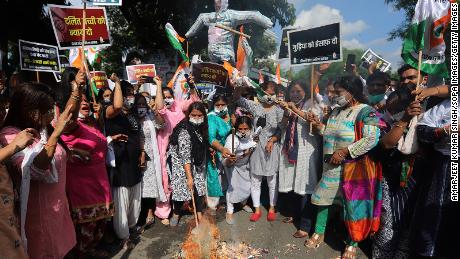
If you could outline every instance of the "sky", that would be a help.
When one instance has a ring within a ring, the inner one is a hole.
[[[342,38],[342,46],[346,48],[357,48],[366,49],[370,48],[387,60],[392,64],[392,71],[396,70],[402,61],[400,56],[402,44],[402,40],[398,39],[391,41],[387,41],[390,32],[405,20],[405,14],[401,11],[396,11],[389,5],[385,4],[385,0],[288,0],[288,2],[293,3],[296,9],[297,20],[294,26],[299,27],[315,27],[336,22],[341,22]],[[279,43],[281,38],[281,27],[277,24],[273,29]],[[69,0],[72,5],[81,5],[81,0]],[[287,62],[282,62],[282,66],[287,66]],[[238,0],[228,0],[231,1],[240,1]]]
[[[385,0],[288,0],[288,2],[293,3],[296,9],[296,13],[297,17],[294,26],[303,27],[315,27],[336,22],[341,22],[342,38],[342,46],[346,48],[359,48],[366,49],[370,48],[387,60],[392,64],[392,70],[397,69],[402,61],[400,56],[402,44],[402,40],[398,39],[391,41],[387,40],[390,32],[405,20],[405,14],[401,11],[394,10],[392,6],[385,4]],[[278,24],[274,29],[279,40],[281,37],[281,28]]]

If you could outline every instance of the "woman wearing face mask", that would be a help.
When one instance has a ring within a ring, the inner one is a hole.
[[[21,202],[20,215],[21,235],[22,241],[18,240],[15,245],[25,249],[30,258],[62,258],[76,245],[75,232],[70,214],[68,201],[66,195],[66,167],[67,155],[59,139],[64,129],[71,118],[70,107],[63,111],[56,122],[54,129],[50,124],[55,114],[53,92],[47,85],[36,83],[24,83],[12,94],[10,110],[5,120],[4,127],[0,132],[0,144],[7,147],[21,132],[29,127],[40,133],[41,138],[35,138],[31,147],[15,154],[6,164],[10,174],[16,179],[23,179],[16,182],[17,186],[21,186],[20,195]]]
[[[163,188],[163,182],[161,170],[160,157],[157,141],[157,130],[162,128],[164,124],[163,117],[155,110],[150,110],[146,97],[138,93],[135,98],[135,102],[141,133],[140,139],[142,148],[140,165],[143,170],[142,191],[141,210],[137,224],[141,229],[142,233],[144,225],[153,223],[154,218],[152,213],[155,209],[155,201],[158,200],[162,202],[166,202],[165,190]],[[161,85],[161,81],[157,78],[153,79],[157,85]]]
[[[204,104],[200,102],[196,102],[190,105],[187,115],[175,128],[171,136],[168,151],[168,165],[171,169],[169,174],[172,192],[173,208],[173,215],[170,221],[170,226],[177,226],[180,216],[180,211],[182,206],[185,201],[191,201],[193,192],[195,202],[196,210],[198,214],[198,220],[201,220],[202,212],[204,208],[205,204],[204,198],[206,194],[206,159],[208,155],[208,127],[206,111]]]
[[[62,85],[56,90],[57,100],[57,105],[59,110],[63,110],[67,107],[71,107],[71,112],[76,119],[69,122],[61,137],[63,141],[70,150],[71,156],[67,163],[67,175],[66,192],[69,199],[72,219],[75,225],[75,229],[77,237],[77,244],[72,253],[75,257],[81,257],[86,253],[95,256],[107,256],[107,252],[103,250],[95,250],[105,230],[106,223],[113,214],[113,206],[108,175],[105,164],[107,148],[107,141],[103,134],[97,129],[89,126],[82,122],[79,117],[84,112],[87,116],[90,111],[82,109],[82,105],[86,105],[89,110],[88,104],[84,101],[80,103],[82,100],[86,100],[83,88],[85,81],[85,73],[81,70],[69,77],[67,69],[63,74],[63,78],[71,79],[70,88],[66,85]]]
[[[223,189],[225,189],[226,182],[223,187],[222,178],[223,170],[221,160],[230,157],[231,153],[229,149],[224,147],[225,140],[231,129],[231,118],[228,111],[228,99],[222,95],[216,95],[213,99],[213,110],[208,115],[209,135],[209,139],[212,151],[207,163],[207,191],[208,189],[207,204],[213,213],[215,212],[221,196],[223,196]]]
[[[307,118],[324,138],[323,149],[324,158],[323,169],[323,174],[312,195],[312,203],[318,206],[318,210],[315,229],[313,236],[304,244],[309,248],[317,249],[324,240],[324,235],[329,212],[332,205],[342,197],[341,185],[343,168],[343,164],[345,160],[354,159],[365,154],[378,144],[380,131],[378,126],[379,122],[374,109],[368,105],[364,104],[363,87],[361,80],[357,77],[353,76],[346,76],[339,79],[334,85],[337,96],[335,101],[339,107],[333,110],[328,119],[326,125],[321,123],[317,116],[311,113],[307,114]],[[357,243],[349,239],[342,258],[356,258]],[[359,140],[355,142],[355,125],[356,121],[363,122],[363,126],[362,133],[363,137]]]
[[[283,121],[287,126],[284,136],[283,146],[280,159],[279,182],[280,204],[284,209],[288,217],[282,221],[286,223],[291,223],[295,220],[299,227],[298,231],[293,236],[299,238],[307,237],[311,227],[311,222],[314,214],[312,206],[307,206],[310,204],[311,196],[317,183],[320,174],[321,138],[317,134],[309,135],[309,123],[287,110],[288,107],[301,116],[306,118],[306,112],[309,111],[322,118],[322,110],[317,101],[313,103],[306,93],[306,87],[303,83],[295,82],[287,88],[287,103],[282,103],[283,108],[285,108],[285,118]]]
[[[195,87],[191,89],[190,99],[185,100],[181,99],[175,99],[174,94],[172,89],[168,87],[158,87],[154,103],[157,111],[164,118],[164,127],[157,132],[157,138],[160,155],[161,168],[163,177],[163,187],[166,193],[168,200],[167,202],[163,202],[157,201],[155,214],[158,218],[162,219],[162,223],[166,225],[169,224],[168,218],[171,211],[171,206],[169,201],[170,195],[170,189],[168,179],[168,173],[166,167],[166,155],[170,137],[174,129],[179,122],[184,119],[185,113],[193,102],[199,101],[200,99],[196,93]],[[193,84],[193,77],[189,77],[188,85]]]
[[[223,163],[225,167],[228,184],[228,188],[226,194],[227,209],[226,222],[231,225],[234,224],[233,214],[234,210],[234,203],[245,203],[251,194],[251,186],[249,164],[249,159],[253,151],[257,144],[252,138],[251,134],[252,132],[252,120],[246,116],[241,116],[236,119],[235,127],[237,131],[235,136],[231,135],[228,136],[225,143],[225,148],[235,151],[236,154],[223,159]],[[243,209],[247,211],[252,211],[249,206],[244,205]]]
[[[115,208],[115,213],[113,219],[115,233],[122,242],[122,246],[126,248],[132,245],[129,241],[130,236],[130,232],[135,232],[136,225],[140,211],[141,199],[141,188],[142,174],[139,162],[141,158],[141,151],[139,135],[140,127],[132,105],[134,102],[134,97],[132,94],[132,87],[127,81],[120,81],[116,75],[112,74],[111,79],[115,84],[112,102],[108,105],[104,107],[102,113],[105,119],[105,131],[107,136],[111,136],[122,135],[126,136],[123,140],[114,142],[113,145],[116,166],[110,168],[110,173],[112,180],[112,189]]]
[[[257,125],[262,125],[262,129],[259,135],[259,140],[258,145],[255,149],[250,159],[251,183],[251,195],[255,209],[255,212],[251,215],[250,220],[255,222],[261,218],[262,214],[260,207],[261,183],[264,176],[266,175],[269,189],[270,207],[267,216],[267,221],[274,221],[276,218],[275,207],[278,193],[277,174],[279,168],[280,146],[279,142],[281,131],[279,127],[283,118],[284,111],[279,107],[275,105],[277,86],[274,82],[268,82],[262,85],[262,89],[268,94],[258,98],[260,102],[259,104],[241,97],[237,101],[237,105],[247,110],[253,114]],[[239,87],[235,91],[235,97],[239,97]]]
[[[383,202],[380,227],[378,231],[374,236],[374,240],[372,248],[372,258],[409,258],[408,236],[411,217],[416,196],[416,191],[415,187],[418,179],[419,174],[417,168],[421,164],[416,159],[416,154],[418,147],[416,136],[417,116],[421,114],[422,109],[419,101],[414,101],[415,97],[408,88],[403,87],[390,94],[386,103],[386,111],[383,117],[386,127],[381,129],[382,136],[380,140],[380,144],[376,148],[375,153],[377,157],[382,163],[382,171],[383,175],[382,186],[382,198]]]

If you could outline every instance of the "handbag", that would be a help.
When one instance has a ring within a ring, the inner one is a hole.
[[[346,161],[343,165],[342,184],[344,219],[345,225],[352,241],[359,242],[365,239],[369,234],[374,233],[378,230],[380,223],[380,215],[382,203],[382,167],[380,163],[367,154],[352,160]],[[362,132],[364,124],[360,110],[355,123],[355,141],[362,139]]]

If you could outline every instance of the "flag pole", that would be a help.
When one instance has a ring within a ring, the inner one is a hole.
[[[311,67],[310,88],[311,100],[312,107],[311,105],[312,109],[313,108],[314,102],[314,85],[313,87],[314,79],[314,75],[315,71],[314,64],[312,64]],[[309,126],[310,126],[309,131],[310,135],[312,135],[313,131],[313,125],[311,122]]]
[[[82,34],[82,43],[81,47],[82,55],[82,66],[85,71],[86,75],[88,80],[90,80],[90,84],[89,85],[92,98],[94,105],[96,102],[96,100],[94,91],[92,87],[93,79],[92,81],[89,73],[89,69],[87,65],[85,53],[85,49],[86,31],[86,0],[82,0],[83,2],[83,17]]]
[[[38,83],[40,82],[39,71],[36,71],[36,79]]]
[[[418,55],[418,60],[417,77],[417,84],[416,89],[419,89],[420,84],[421,80],[421,71],[422,55],[422,49],[420,49]]]

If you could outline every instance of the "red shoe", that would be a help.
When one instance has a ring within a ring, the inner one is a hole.
[[[261,218],[262,214],[262,212],[258,212],[260,213],[253,213],[250,218],[250,221],[255,222],[256,222]]]
[[[271,212],[269,211],[267,215],[267,221],[275,221],[276,219],[276,214],[275,212]]]

